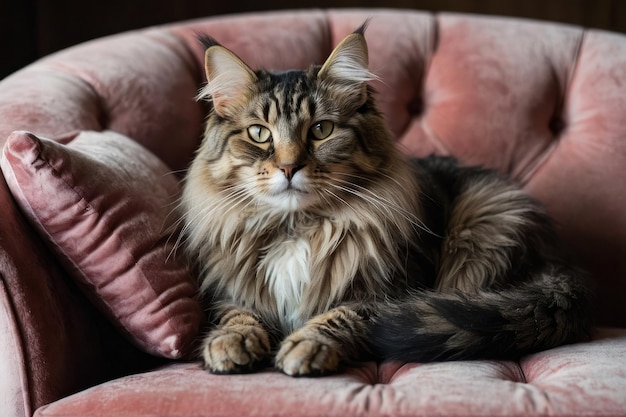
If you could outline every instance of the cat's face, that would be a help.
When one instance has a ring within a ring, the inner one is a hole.
[[[235,199],[251,205],[264,206],[280,211],[289,212],[316,206],[349,205],[353,198],[362,198],[367,183],[376,180],[383,165],[387,162],[385,157],[392,142],[380,116],[376,110],[367,87],[367,81],[372,77],[367,68],[367,49],[362,33],[356,33],[347,37],[335,50],[322,67],[312,67],[305,71],[292,71],[277,73],[262,71],[254,72],[236,56],[221,46],[210,47],[205,54],[208,83],[201,95],[212,100],[214,109],[209,119],[205,139],[198,156],[207,162],[206,168],[212,181]]]

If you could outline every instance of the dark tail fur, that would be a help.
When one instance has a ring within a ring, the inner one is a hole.
[[[589,294],[585,284],[572,278],[573,272],[567,267],[552,267],[550,271],[538,274],[534,279],[507,289],[481,290],[476,293],[425,291],[415,293],[402,302],[383,308],[379,315],[372,318],[371,337],[372,348],[379,359],[387,359],[417,362],[472,359],[513,359],[522,355],[578,341],[586,337],[589,326]]]
[[[453,159],[433,157],[416,161],[423,194],[429,196],[424,205],[425,220],[442,233],[442,241],[430,245],[440,247],[436,264],[438,270],[434,290],[418,290],[404,299],[384,305],[371,320],[370,337],[373,351],[381,359],[418,361],[476,359],[513,359],[525,354],[579,341],[587,335],[591,318],[590,298],[585,273],[569,263],[559,243],[551,221],[541,206],[518,188],[491,171],[475,167],[459,167]]]

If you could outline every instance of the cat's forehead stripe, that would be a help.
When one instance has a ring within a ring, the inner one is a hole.
[[[263,115],[263,120],[268,124],[270,119],[269,119],[271,107],[271,103],[269,101],[265,101],[263,104],[263,111],[262,109]]]
[[[298,111],[302,108],[302,102],[308,98],[311,92],[309,91],[311,86],[308,73],[300,70],[290,70],[288,71],[270,73],[269,78],[271,82],[270,89],[271,98],[275,105],[276,117],[285,117],[289,119]]]
[[[275,89],[269,93],[258,109],[260,117],[267,123],[274,123],[283,118],[288,122],[296,122],[302,118],[313,117],[317,108],[317,105],[311,96],[309,91],[303,90],[283,90]]]

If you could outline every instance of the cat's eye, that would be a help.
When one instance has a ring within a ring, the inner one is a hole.
[[[252,141],[259,143],[267,143],[271,138],[271,134],[270,130],[263,126],[259,125],[253,125],[248,127],[247,131],[249,136]]]
[[[334,129],[334,123],[330,121],[321,121],[316,123],[311,126],[310,131],[314,139],[321,140],[328,138],[332,133]]]

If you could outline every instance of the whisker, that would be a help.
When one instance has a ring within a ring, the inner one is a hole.
[[[335,193],[326,188],[323,190],[339,201],[348,207],[354,212],[357,212],[357,210],[344,199],[339,196]]]
[[[190,228],[201,230],[206,229],[207,224],[216,213],[221,216],[227,215],[237,208],[244,210],[252,203],[247,187],[256,180],[252,179],[249,181],[226,187],[214,193],[208,193],[201,202],[203,208],[199,210],[190,218],[188,213],[181,213],[178,219],[175,223],[177,229],[182,226],[170,255],[174,256],[178,248],[183,246],[191,237]],[[182,196],[173,211],[178,210],[183,206]]]
[[[329,182],[330,185],[343,191],[349,193],[366,201],[381,212],[386,212],[392,219],[394,211],[415,227],[423,231],[436,236],[439,236],[427,227],[422,220],[414,214],[408,211],[391,200],[380,197],[369,189],[354,183],[338,178],[334,178],[333,180],[340,184],[334,184]],[[348,184],[347,185],[339,185],[342,184]]]

